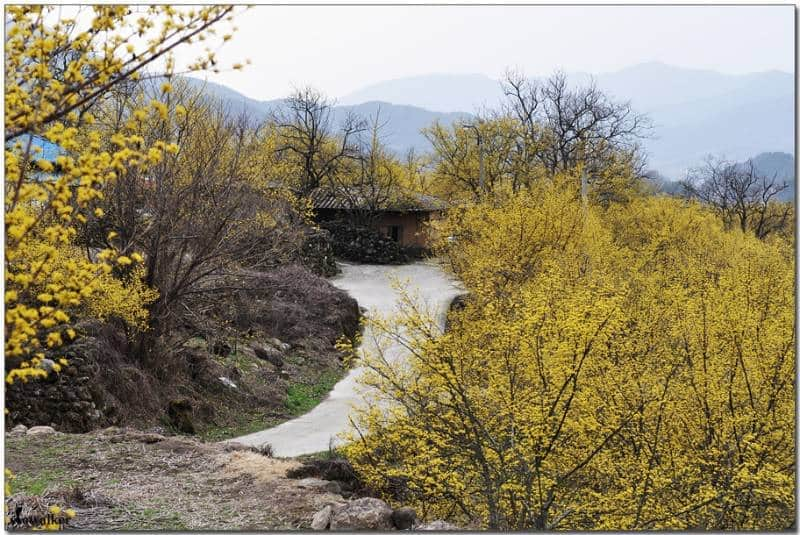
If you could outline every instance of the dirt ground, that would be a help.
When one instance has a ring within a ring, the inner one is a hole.
[[[168,437],[127,429],[111,428],[86,434],[57,434],[16,437],[6,433],[5,450],[6,467],[13,471],[12,494],[39,495],[50,505],[73,508],[77,514],[67,529],[90,530],[243,530],[309,529],[312,515],[328,503],[341,502],[342,497],[314,488],[304,488],[299,480],[288,479],[285,471],[300,464],[294,460],[274,459],[250,450],[228,451],[222,444],[201,442],[183,437]]]

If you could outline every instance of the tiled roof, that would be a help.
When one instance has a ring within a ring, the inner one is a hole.
[[[363,209],[369,206],[367,199],[355,189],[351,188],[344,192],[325,187],[320,187],[313,190],[310,195],[311,202],[315,209],[325,209],[342,210]],[[444,210],[447,206],[445,202],[433,196],[412,192],[401,191],[377,210],[382,211],[421,212],[428,212]]]

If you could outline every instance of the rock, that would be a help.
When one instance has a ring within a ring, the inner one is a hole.
[[[53,360],[45,358],[40,361],[39,368],[43,369],[48,373],[52,372],[56,363]]]
[[[56,432],[54,428],[50,426],[33,426],[27,430],[26,435],[31,436],[46,435],[55,434]]]
[[[236,384],[231,380],[226,377],[222,376],[218,378],[224,385],[234,389],[238,388]]]
[[[10,436],[20,436],[25,435],[28,429],[28,427],[22,424],[17,424],[9,433]]]
[[[195,430],[192,419],[192,406],[190,401],[186,399],[179,400],[173,400],[169,402],[167,409],[167,415],[172,425],[179,431],[183,433],[194,434]]]
[[[271,346],[253,345],[252,348],[256,357],[269,362],[278,368],[282,368],[284,364],[281,352],[277,349]]]
[[[281,340],[276,338],[272,338],[267,341],[272,345],[272,346],[282,352],[285,352],[291,349],[290,345],[281,341]]]
[[[249,450],[260,455],[271,458],[274,457],[274,454],[271,443],[263,443],[257,446],[250,446]]]
[[[391,520],[397,530],[411,530],[416,520],[416,513],[413,508],[405,507],[394,510],[391,516]]]
[[[439,520],[435,520],[428,523],[424,523],[417,526],[415,530],[434,531],[443,531],[458,530],[459,528],[445,521]]]
[[[368,497],[355,500],[335,509],[330,520],[330,530],[375,530],[384,531],[393,529],[392,517],[392,510],[383,500]]]
[[[334,253],[342,258],[361,262],[382,264],[404,262],[408,257],[407,252],[395,241],[372,228],[356,225],[347,221],[328,221],[323,224],[331,232]]]
[[[298,252],[300,262],[311,271],[319,275],[326,276],[336,275],[340,272],[335,261],[331,235],[327,230],[320,228],[310,228],[305,232],[303,245]]]
[[[74,411],[66,411],[64,414],[64,420],[65,420],[70,423],[78,424],[81,420],[81,415],[78,413]]]
[[[313,515],[311,525],[311,529],[316,530],[328,530],[330,526],[333,509],[331,505],[327,505],[322,509]]]
[[[306,478],[298,481],[298,486],[302,488],[313,489],[318,489],[324,492],[327,492],[335,494],[341,494],[342,489],[338,482],[334,481],[328,481],[315,478]]]
[[[342,490],[341,486],[338,482],[334,481],[326,481],[323,489],[327,492],[333,494],[337,494],[342,495]]]

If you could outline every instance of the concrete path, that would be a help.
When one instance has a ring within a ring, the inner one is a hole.
[[[406,288],[418,294],[431,310],[436,310],[439,321],[444,322],[444,314],[452,299],[463,291],[432,260],[399,266],[360,265],[341,263],[342,274],[330,280],[334,285],[346,291],[357,300],[360,306],[367,309],[367,315],[377,312],[387,316],[397,310],[398,294],[391,287],[392,277],[407,282]],[[352,406],[360,401],[356,388],[358,376],[363,372],[363,368],[354,368],[348,375],[335,385],[328,397],[308,413],[270,429],[235,438],[229,441],[256,446],[268,443],[272,445],[273,454],[278,457],[289,457],[327,450],[332,443],[337,445],[336,435],[348,428],[349,424],[348,416]],[[389,351],[393,358],[402,358],[404,351],[401,347],[390,347]],[[374,339],[369,331],[365,331],[363,338],[365,345]]]

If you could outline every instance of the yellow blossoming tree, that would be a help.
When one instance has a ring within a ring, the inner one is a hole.
[[[779,240],[767,244],[739,231],[726,231],[710,210],[674,199],[636,197],[605,209],[580,202],[573,175],[543,182],[505,201],[489,201],[454,211],[440,226],[440,250],[470,292],[463,310],[451,313],[449,330],[443,335],[427,313],[409,298],[397,318],[375,319],[374,326],[384,338],[409,348],[408,362],[404,366],[376,351],[365,360],[370,370],[364,380],[374,402],[358,414],[345,452],[362,478],[392,501],[416,506],[428,518],[449,518],[464,526],[497,529],[786,529],[794,519],[794,269],[790,246]]]
[[[110,133],[110,145],[96,127],[93,112],[115,88],[137,79],[151,69],[170,75],[175,71],[174,50],[189,43],[209,39],[221,21],[231,20],[232,6],[187,7],[106,5],[80,8],[64,6],[23,5],[5,8],[5,229],[5,347],[7,383],[47,375],[42,362],[46,354],[58,362],[48,367],[57,372],[66,361],[57,358],[59,346],[77,335],[72,326],[76,318],[118,316],[136,328],[144,325],[148,313],[144,306],[158,295],[142,282],[141,254],[125,248],[82,250],[74,242],[79,229],[91,217],[103,217],[103,210],[96,206],[105,185],[133,169],[144,169],[170,148],[164,142],[143,146],[137,133],[139,115],[162,112],[157,101],[131,115],[118,131]],[[186,70],[217,69],[217,60],[209,47]],[[168,93],[171,86],[166,82],[161,91]],[[11,475],[6,473],[6,494]],[[61,16],[71,10],[75,17]]]
[[[143,147],[136,135],[136,116],[113,134],[110,148],[95,128],[92,111],[115,87],[139,77],[149,67],[163,68],[168,75],[174,70],[173,51],[177,47],[212,34],[213,25],[230,16],[233,8],[224,6],[180,9],[164,6],[145,8],[123,6],[95,6],[90,13],[78,12],[74,18],[61,18],[61,7],[28,5],[6,8],[5,79],[5,222],[6,228],[5,277],[7,382],[45,374],[38,366],[46,349],[54,349],[75,332],[67,328],[72,312],[87,307],[106,315],[124,309],[125,319],[142,318],[138,308],[150,298],[141,287],[115,284],[111,271],[129,272],[139,255],[132,251],[111,249],[80,254],[72,245],[78,229],[91,215],[102,217],[102,211],[94,205],[102,196],[102,185],[133,169],[149,165],[166,147],[164,143]],[[212,67],[217,62],[210,51],[187,68],[195,70]],[[109,297],[109,291],[118,297],[89,304],[99,293]],[[158,113],[158,102],[138,113]]]

